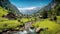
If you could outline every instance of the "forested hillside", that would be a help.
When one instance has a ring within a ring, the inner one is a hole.
[[[12,4],[11,4],[9,0],[0,0],[0,6],[4,8],[5,9],[10,10],[7,12],[13,12],[15,14],[20,14],[19,10]]]

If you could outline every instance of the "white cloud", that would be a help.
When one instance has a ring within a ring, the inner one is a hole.
[[[20,10],[32,10],[38,7],[28,7],[26,8],[17,8]]]

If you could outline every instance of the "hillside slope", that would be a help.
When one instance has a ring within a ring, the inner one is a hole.
[[[42,16],[44,12],[47,12],[49,15],[51,12],[55,12],[57,14],[55,15],[60,15],[60,3],[57,1],[59,0],[55,1],[57,2],[53,1],[46,6],[41,9],[36,13],[34,14],[40,14],[41,15],[42,13]]]
[[[19,10],[12,4],[8,1],[10,0],[0,0],[0,6],[10,11],[11,12],[13,12],[15,14],[20,14]]]

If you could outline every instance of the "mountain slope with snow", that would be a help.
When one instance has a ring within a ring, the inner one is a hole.
[[[19,9],[21,13],[30,15],[35,13],[42,8],[38,7],[29,7],[27,8],[17,8]]]

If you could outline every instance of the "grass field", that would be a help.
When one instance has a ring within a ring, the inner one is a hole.
[[[4,9],[1,7],[0,8],[0,32],[2,32],[2,30],[6,28],[6,29],[9,28],[17,28],[18,24],[19,26],[20,24],[21,23],[16,20],[8,20],[7,18],[3,18],[2,16],[8,14],[8,10]]]
[[[21,21],[21,22],[25,23],[26,22],[36,20],[33,18],[24,18],[20,19]]]
[[[60,24],[56,23],[55,21],[51,21],[48,19],[44,19],[44,21],[38,22],[37,21],[34,25],[33,23],[33,26],[43,28],[44,29],[45,28],[49,28],[46,30],[41,32],[40,34],[55,34],[59,31],[60,25]],[[57,22],[60,21],[60,16],[57,16],[58,20],[57,18]]]
[[[0,8],[0,18],[2,15],[6,15],[8,11],[9,10],[3,9],[1,6]]]

